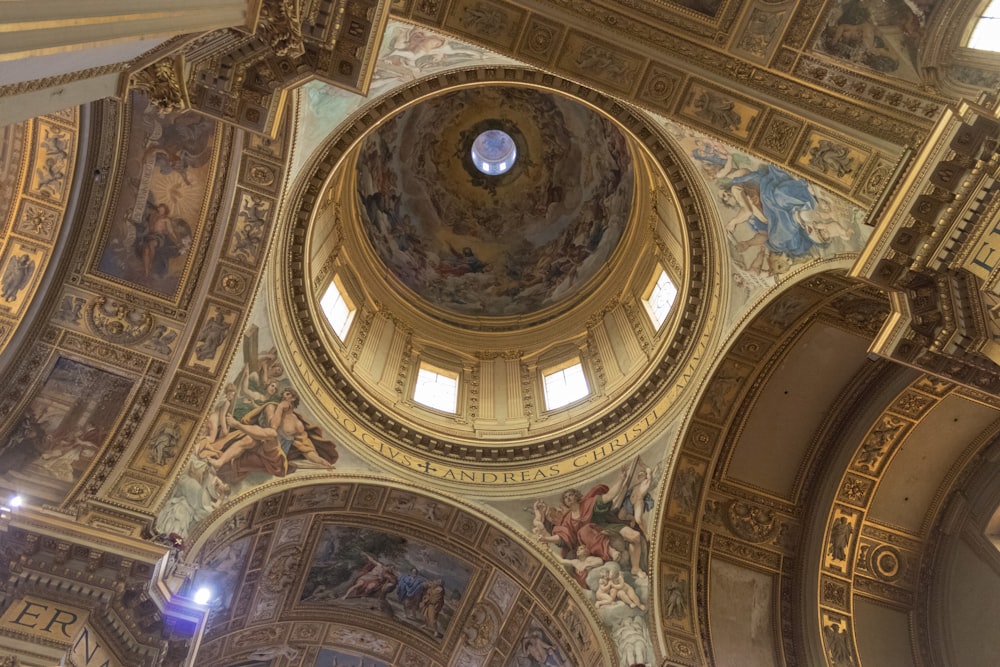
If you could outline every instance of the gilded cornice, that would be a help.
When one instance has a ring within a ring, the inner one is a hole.
[[[851,273],[892,293],[893,312],[872,349],[896,361],[941,375],[975,390],[996,394],[1000,391],[999,353],[993,339],[998,273],[996,269],[999,251],[992,240],[1000,215],[1000,204],[995,195],[994,181],[1000,167],[996,143],[1000,130],[996,101],[984,100],[982,105],[965,103],[943,115],[924,146],[916,153],[906,171],[899,170],[868,218],[876,229]]]
[[[374,63],[389,14],[387,0],[348,2],[344,0],[258,0],[248,5],[245,26],[211,32],[192,38],[179,38],[133,61],[123,79],[121,95],[126,98],[128,90],[141,90],[162,113],[189,109],[254,133],[275,139],[282,126],[289,92],[312,78],[364,95],[374,73]]]
[[[154,590],[168,563],[168,548],[136,536],[117,535],[111,540],[105,526],[96,527],[55,512],[23,507],[0,514],[0,531],[3,535],[0,571],[3,575],[3,603],[30,598],[89,612],[86,624],[101,637],[101,643],[118,658],[120,664],[162,664],[166,654],[186,644],[190,638],[176,635],[175,627],[163,618],[173,594],[161,595]],[[53,642],[35,633],[19,632],[19,628],[4,628],[0,633],[59,648],[67,648],[68,641]],[[195,611],[195,617],[205,612]]]
[[[4,85],[0,86],[0,97],[11,97],[22,94],[35,92],[75,82],[124,71],[127,69],[127,63],[113,63],[83,70],[55,75],[48,77]]]

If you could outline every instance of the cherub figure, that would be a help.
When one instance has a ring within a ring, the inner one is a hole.
[[[633,587],[626,582],[620,570],[609,576],[609,585],[614,597],[627,605],[631,608],[638,608],[642,611],[646,611],[646,606],[642,603]]]
[[[607,571],[603,571],[600,575],[598,586],[595,592],[595,607],[599,609],[605,606],[611,606],[617,603],[617,597],[616,592],[613,588],[610,580],[610,576]]]

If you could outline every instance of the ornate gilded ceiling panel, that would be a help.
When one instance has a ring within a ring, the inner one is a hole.
[[[776,151],[775,137],[787,132],[788,119],[777,107],[796,112],[799,128],[805,119],[820,117],[841,126],[834,149],[846,155],[851,151],[847,130],[859,131],[868,138],[860,148],[865,152],[886,151],[883,160],[894,164],[898,147],[914,143],[925,135],[931,119],[943,109],[944,100],[877,77],[875,70],[863,65],[853,72],[843,59],[813,54],[812,42],[829,44],[832,37],[824,38],[824,21],[838,22],[843,12],[833,4],[823,13],[817,3],[804,3],[797,8],[766,3],[750,3],[749,10],[730,2],[718,14],[721,18],[714,29],[707,15],[684,11],[678,4],[632,3],[628,8],[599,3],[552,2],[550,9],[565,15],[567,25],[559,25],[514,3],[494,2],[477,22],[464,17],[475,9],[460,3],[445,10],[442,3],[400,3],[392,8],[397,15],[497,49],[488,36],[497,31],[519,32],[521,37],[510,45],[516,57],[588,83],[599,90],[634,101],[671,118],[685,117],[718,138],[782,160],[788,168],[800,169],[800,155],[817,148],[818,139],[795,145],[800,154],[790,154],[793,142]],[[879,29],[869,22],[874,33],[897,35],[898,25],[906,26],[904,36],[893,47],[894,63],[911,63],[914,45],[920,38],[930,7],[911,8],[900,2],[890,11],[875,12],[860,0],[857,15],[878,15]],[[831,181],[831,187],[869,204],[875,194],[850,182]],[[829,166],[813,168],[829,177]],[[727,109],[728,114],[713,113],[713,109]],[[587,23],[586,31],[571,26]],[[870,34],[864,25],[855,31]],[[760,100],[743,109],[748,100]]]
[[[837,275],[823,274],[798,282],[786,296],[775,301],[752,320],[721,361],[694,408],[676,458],[657,534],[660,575],[665,587],[660,627],[668,658],[682,665],[723,664],[734,657],[719,644],[720,655],[713,652],[713,632],[739,636],[741,624],[710,605],[709,595],[716,580],[732,587],[751,576],[739,568],[768,573],[766,580],[758,581],[760,605],[746,612],[776,614],[768,622],[779,630],[780,644],[754,646],[753,651],[771,652],[759,664],[799,664],[791,589],[795,577],[794,562],[802,546],[803,504],[781,498],[776,494],[729,478],[725,466],[739,442],[741,427],[772,374],[808,326],[818,320],[866,337],[872,337],[888,309],[878,298]],[[814,447],[800,465],[808,468],[817,455]],[[807,473],[799,482],[807,488],[810,480]]]
[[[477,664],[517,665],[541,652],[573,665],[608,664],[606,637],[594,628],[593,614],[582,605],[572,578],[556,572],[507,530],[464,506],[407,489],[343,480],[337,484],[308,485],[237,503],[224,521],[214,520],[212,531],[197,538],[197,547],[186,562],[200,567],[189,585],[211,587],[215,595],[201,659],[205,665],[231,665],[233,661],[285,657],[285,665],[320,666],[339,655],[346,659],[433,666]]]
[[[63,112],[0,128],[0,254],[0,353],[4,349],[26,314],[52,258],[67,212],[71,207],[71,189],[79,165],[80,113],[78,109],[69,109]]]

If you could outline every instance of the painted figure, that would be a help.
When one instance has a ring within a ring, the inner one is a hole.
[[[384,597],[396,588],[398,579],[395,566],[383,563],[367,552],[362,552],[363,556],[367,561],[352,585],[347,590],[341,598],[346,599],[353,597]]]
[[[829,550],[829,554],[833,559],[842,561],[846,560],[846,552],[853,530],[846,517],[840,516],[834,522],[831,531]]]
[[[182,238],[181,225],[185,224],[179,219],[175,220],[170,213],[170,209],[166,204],[160,203],[139,222],[135,224],[134,252],[141,261],[144,278],[164,276],[169,272],[169,260],[187,252],[186,241]]]
[[[642,611],[646,611],[646,606],[642,603],[636,593],[635,589],[624,580],[620,570],[616,573],[609,576],[610,587],[613,593],[613,598],[618,600],[624,603],[631,608],[637,608]]]
[[[540,628],[532,627],[527,632],[521,642],[521,658],[527,660],[526,667],[564,667],[560,652],[545,636]],[[522,659],[521,664],[526,664]]]
[[[560,507],[551,508],[540,498],[532,505],[533,513],[532,530],[537,539],[558,550],[558,558],[579,572],[574,576],[584,585],[592,558],[597,557],[604,563],[621,561],[633,577],[646,578],[643,566],[645,543],[644,513],[652,508],[652,499],[649,493],[652,485],[653,472],[637,457],[631,465],[622,468],[617,479],[611,487],[603,484],[594,485],[585,495],[575,488],[562,493]]]
[[[420,574],[415,566],[409,572],[399,576],[396,591],[398,600],[403,606],[404,612],[408,618],[419,618],[421,602],[428,586],[428,580]]]
[[[250,412],[240,421],[227,415],[228,424],[235,432],[221,442],[215,443],[207,455],[208,460],[224,481],[231,483],[242,480],[250,472],[260,471],[281,477],[295,470],[294,459],[303,459],[322,468],[332,469],[338,457],[335,444],[322,438],[322,429],[307,423],[295,409],[299,402],[298,394],[290,388],[281,392],[280,400],[269,402]]]
[[[224,315],[221,309],[217,308],[215,314],[206,320],[196,341],[195,356],[200,361],[205,361],[213,358],[224,341],[231,325],[225,321]]]
[[[828,26],[824,34],[824,47],[832,55],[865,65],[880,72],[894,72],[899,66],[897,57],[890,49],[872,21],[871,12],[861,0],[847,0],[843,6],[834,26]]]
[[[156,525],[158,532],[165,534],[175,533],[181,535],[186,535],[192,526],[218,508],[229,496],[231,487],[220,479],[208,463],[194,455],[184,474],[179,477],[173,496],[169,499],[157,518]]]
[[[445,600],[445,592],[443,580],[436,579],[429,582],[421,600],[420,607],[426,629],[432,633],[435,637],[442,637],[443,635],[438,628],[438,618],[444,606]]]
[[[160,466],[164,466],[174,454],[176,448],[179,443],[182,434],[180,429],[172,420],[164,423],[154,435],[150,443],[149,452],[149,459],[155,465]]]
[[[680,578],[675,574],[671,574],[664,583],[664,591],[663,595],[664,603],[664,614],[665,618],[681,619],[687,615],[688,595],[687,581]]]
[[[601,557],[591,554],[586,545],[580,544],[576,550],[576,558],[568,559],[561,556],[557,556],[558,560],[565,565],[572,567],[574,575],[581,586],[587,588],[587,576],[591,570],[602,565],[604,562]]]
[[[722,182],[722,202],[734,212],[726,224],[726,230],[733,234],[739,225],[746,225],[753,233],[751,237],[736,243],[741,252],[751,249],[757,249],[748,267],[752,270],[763,270],[767,252],[797,257],[807,254],[818,243],[809,234],[799,219],[800,211],[815,209],[816,201],[805,181],[792,176],[782,169],[767,164],[754,171],[735,170],[728,179]]]
[[[36,267],[34,260],[27,254],[11,257],[0,281],[0,298],[7,302],[15,301],[19,292],[28,285]]]

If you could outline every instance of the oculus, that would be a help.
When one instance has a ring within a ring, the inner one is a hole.
[[[515,163],[517,156],[517,147],[512,137],[504,131],[496,129],[490,129],[479,134],[472,143],[471,156],[475,167],[485,175],[499,175],[508,172]]]

